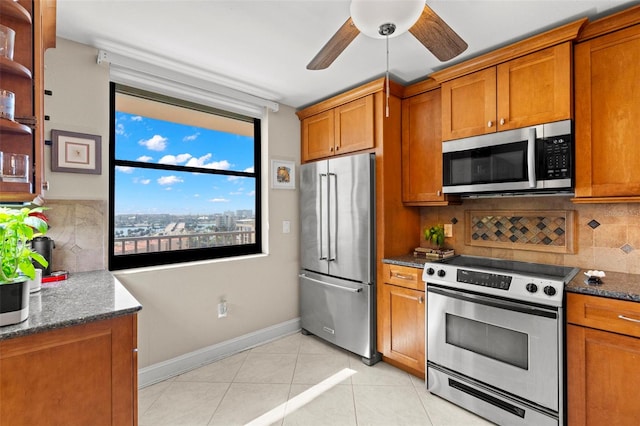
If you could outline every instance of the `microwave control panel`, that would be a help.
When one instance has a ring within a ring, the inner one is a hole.
[[[571,158],[572,154],[571,147],[571,135],[563,135],[550,138],[546,138],[541,140],[540,154],[539,158],[542,160],[540,165],[539,178],[546,179],[556,179],[571,178]]]

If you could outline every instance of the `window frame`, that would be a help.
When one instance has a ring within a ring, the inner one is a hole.
[[[262,181],[261,119],[224,111],[157,93],[135,88],[110,81],[110,92],[109,96],[110,108],[109,183],[108,256],[108,270],[118,270],[183,263],[197,261],[227,258],[263,253],[262,230]],[[149,169],[188,172],[194,172],[216,176],[224,175],[255,178],[255,205],[254,209],[255,227],[255,243],[192,249],[161,251],[121,255],[115,255],[115,220],[116,170],[117,166],[126,166]],[[204,169],[184,166],[178,166],[166,164],[146,163],[127,160],[116,160],[115,156],[116,148],[116,95],[118,91],[129,94],[133,93],[141,95],[155,101],[166,101],[175,105],[192,107],[194,109],[227,117],[238,118],[253,122],[254,134],[254,172]]]

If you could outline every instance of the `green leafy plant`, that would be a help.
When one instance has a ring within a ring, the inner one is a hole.
[[[0,283],[12,282],[22,274],[31,279],[35,279],[35,268],[32,263],[32,259],[45,267],[49,264],[44,257],[32,249],[29,242],[33,237],[47,233],[48,225],[38,214],[43,212],[43,208],[38,207],[33,209],[25,208],[17,209],[0,207]]]
[[[424,234],[425,240],[436,246],[440,248],[443,246],[445,237],[444,232],[444,225],[438,224],[424,230]]]

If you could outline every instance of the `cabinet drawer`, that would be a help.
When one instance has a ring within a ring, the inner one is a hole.
[[[421,278],[422,269],[418,268],[403,266],[388,264],[383,264],[383,268],[384,282],[407,288],[415,289],[423,291],[425,290],[425,285]]]
[[[572,293],[567,293],[567,322],[597,329],[638,337],[640,337],[640,303],[636,302],[612,299],[601,297],[584,295]]]

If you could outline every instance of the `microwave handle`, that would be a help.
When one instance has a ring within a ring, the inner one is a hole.
[[[528,134],[527,153],[528,179],[529,183],[529,188],[535,188],[537,179],[536,180],[535,159],[536,131],[536,127],[528,128],[529,136]]]

